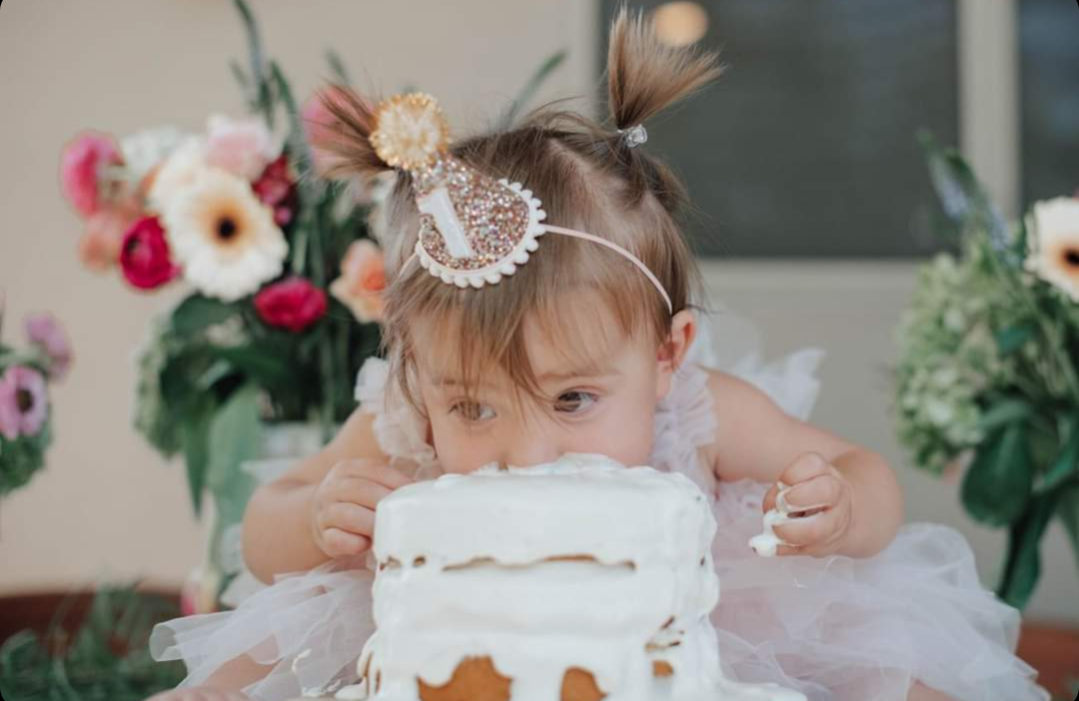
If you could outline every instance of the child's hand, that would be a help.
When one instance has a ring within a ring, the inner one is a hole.
[[[334,558],[360,554],[371,546],[374,527],[374,511],[378,502],[394,490],[411,482],[404,474],[377,460],[353,460],[339,463],[328,472],[319,485],[312,501],[312,526],[316,544],[329,557]]]
[[[208,687],[194,687],[163,692],[151,697],[147,701],[250,701],[249,697],[237,691],[226,690]]]
[[[784,494],[784,501],[793,520],[773,527],[776,535],[786,543],[777,549],[777,555],[802,555],[825,556],[839,552],[852,524],[852,488],[846,477],[818,453],[804,453],[783,471],[778,481],[790,486]],[[765,496],[762,506],[765,512],[775,508],[779,485],[773,485]]]

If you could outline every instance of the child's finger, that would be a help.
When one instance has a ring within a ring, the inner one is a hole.
[[[329,506],[320,517],[320,525],[323,529],[336,528],[351,533],[364,536],[373,533],[374,523],[374,513],[371,509],[351,503],[339,502]]]
[[[335,528],[324,530],[322,536],[325,553],[331,557],[341,557],[360,554],[370,547],[370,540],[366,537],[351,533]]]
[[[809,480],[814,477],[828,473],[830,467],[828,461],[817,452],[809,452],[803,454],[787,467],[778,480],[792,486]]]
[[[327,496],[334,501],[345,502],[359,505],[374,509],[378,502],[390,494],[392,490],[384,485],[363,477],[349,476],[337,480],[328,488]]]
[[[841,491],[841,485],[838,479],[830,474],[824,474],[812,478],[807,481],[797,484],[784,493],[784,501],[788,507],[788,511],[794,513],[831,507],[838,502]]]
[[[784,544],[778,544],[776,551],[776,555],[781,557],[786,556],[806,555],[807,554],[801,546],[797,546]]]
[[[805,547],[814,545],[827,539],[831,533],[834,525],[834,519],[830,512],[821,512],[811,516],[791,519],[790,521],[774,526],[774,531],[778,537],[788,545]]]
[[[765,513],[775,508],[776,500],[779,489],[779,484],[773,484],[766,493],[762,501],[762,511]]]

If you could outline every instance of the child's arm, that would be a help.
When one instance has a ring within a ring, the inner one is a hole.
[[[372,429],[373,414],[355,410],[333,441],[317,454],[305,460],[275,481],[256,490],[246,509],[243,525],[243,551],[248,568],[263,582],[272,583],[275,574],[311,569],[332,558],[363,553],[371,544],[375,506],[382,497],[412,480],[388,465],[389,461],[379,448]]]
[[[778,536],[795,547],[780,546],[779,554],[827,555],[837,553],[858,557],[873,556],[891,542],[903,520],[903,495],[891,468],[882,456],[814,426],[786,415],[766,394],[750,384],[725,373],[708,370],[718,426],[717,437],[711,451],[714,472],[721,481],[748,478],[763,482],[782,482],[792,487],[784,499],[794,509],[823,511],[816,516],[775,527]],[[761,505],[764,510],[773,508],[778,489],[774,484]]]

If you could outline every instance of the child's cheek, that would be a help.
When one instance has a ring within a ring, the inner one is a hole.
[[[655,410],[646,403],[627,403],[618,411],[610,412],[603,422],[590,431],[577,452],[592,452],[604,454],[628,466],[646,465],[650,463],[654,433]]]
[[[432,445],[443,473],[466,474],[472,472],[498,459],[495,451],[483,441],[462,433],[460,429],[447,422],[443,423],[435,420],[431,427]]]

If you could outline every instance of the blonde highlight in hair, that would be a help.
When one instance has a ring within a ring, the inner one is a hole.
[[[542,200],[550,224],[600,235],[632,252],[655,275],[670,296],[675,314],[703,296],[703,285],[693,252],[675,219],[686,202],[685,187],[663,163],[639,149],[628,148],[619,131],[654,116],[717,78],[721,71],[715,54],[662,45],[648,21],[622,8],[611,25],[608,76],[611,129],[576,113],[550,107],[535,110],[516,129],[468,138],[450,149],[457,159],[487,175],[522,183]],[[417,331],[421,325],[433,333],[423,340],[437,349],[451,349],[456,361],[455,375],[467,396],[473,397],[482,377],[497,366],[525,397],[545,401],[525,344],[525,320],[533,319],[569,360],[597,362],[603,349],[585,348],[567,322],[567,316],[583,323],[596,311],[573,304],[573,292],[589,289],[599,295],[616,320],[621,339],[645,333],[657,346],[669,337],[671,313],[651,282],[625,258],[597,244],[548,232],[537,250],[513,275],[479,289],[461,289],[441,281],[415,263],[404,268],[417,242],[419,218],[410,177],[401,172],[388,202],[383,342],[395,388],[422,416],[427,414],[418,390]],[[336,90],[346,98],[323,102],[335,120],[319,147],[333,156],[328,172],[333,176],[368,178],[390,168],[376,154],[369,140],[376,121],[369,102],[345,87]],[[604,335],[616,331],[594,324]]]

